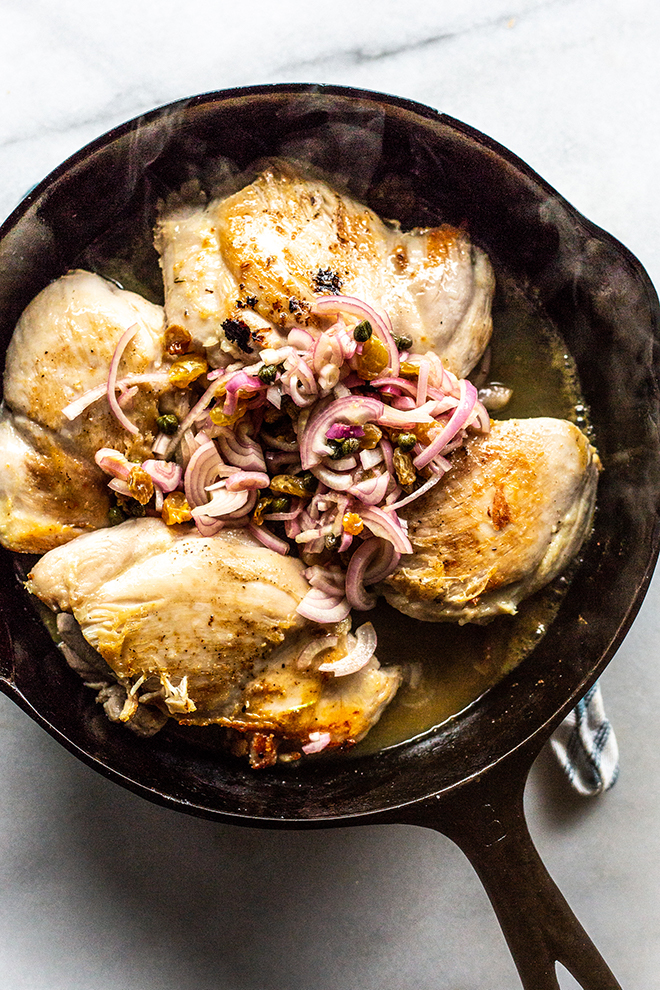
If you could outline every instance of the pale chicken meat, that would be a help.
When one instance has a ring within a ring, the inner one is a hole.
[[[182,328],[195,349],[205,349],[218,367],[254,353],[257,347],[280,347],[285,341],[270,321],[264,319],[252,307],[242,287],[227,266],[219,245],[218,221],[215,210],[207,207],[206,196],[195,185],[169,197],[162,206],[154,234],[154,243],[159,255],[163,278],[166,316],[169,327]]]
[[[320,321],[310,312],[317,298],[328,293],[355,296],[384,310],[390,316],[395,334],[410,336],[415,352],[436,351],[451,372],[463,377],[473,368],[488,345],[492,331],[491,305],[494,288],[493,270],[485,253],[471,243],[466,233],[448,226],[402,231],[396,223],[384,223],[373,211],[318,179],[306,177],[285,166],[266,168],[255,180],[234,194],[199,205],[182,204],[179,198],[162,214],[155,234],[165,281],[165,304],[168,322],[185,325],[202,345],[218,341],[227,350],[277,346],[276,327],[283,332],[296,325],[315,325]]]
[[[440,483],[400,512],[406,517],[413,554],[402,557],[396,571],[384,582],[383,590],[388,602],[407,615],[427,621],[485,622],[500,614],[514,614],[519,603],[559,575],[577,554],[591,527],[600,464],[597,454],[583,433],[568,421],[549,418],[495,422],[488,436],[476,436],[452,456],[452,467]]]
[[[109,502],[104,476],[93,460],[99,447],[115,447],[128,455],[146,455],[155,434],[159,392],[169,384],[162,363],[163,309],[91,272],[74,271],[51,283],[35,297],[20,317],[8,348],[4,376],[4,401],[0,433],[0,542],[16,551],[43,552],[85,531],[106,524]],[[149,381],[140,383],[126,410],[138,433],[128,433],[112,414],[106,397],[101,394],[79,415],[69,420],[64,411],[73,401],[107,382],[112,356],[121,337],[132,326],[138,327],[121,360],[120,375],[148,376]]]
[[[224,529],[210,539],[187,527],[168,527],[158,519],[144,518],[85,535],[46,554],[32,569],[27,587],[53,610],[73,613],[87,642],[99,653],[128,691],[125,718],[129,720],[138,706],[142,684],[150,702],[156,698],[169,715],[188,725],[217,724],[236,731],[250,748],[263,744],[267,752],[259,758],[268,762],[281,741],[301,747],[326,732],[326,745],[335,746],[355,741],[365,734],[395,693],[401,680],[398,669],[381,669],[374,657],[363,669],[343,678],[319,671],[319,663],[298,662],[305,649],[329,633],[300,616],[296,609],[309,588],[300,561],[267,549],[243,529]],[[311,651],[322,657],[337,650],[341,637],[327,640],[328,650]]]

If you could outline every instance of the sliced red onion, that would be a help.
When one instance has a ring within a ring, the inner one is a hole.
[[[338,473],[351,472],[357,468],[357,460],[355,456],[352,455],[332,461],[332,468]]]
[[[381,509],[376,506],[366,506],[360,509],[361,519],[374,535],[391,541],[398,552],[404,554],[412,553],[412,546],[401,525],[401,521],[395,514]]]
[[[380,551],[380,541],[374,537],[362,542],[354,552],[349,562],[346,573],[346,596],[352,608],[361,611],[368,611],[376,605],[377,597],[367,592],[364,585],[364,578],[368,564]]]
[[[264,472],[266,467],[263,452],[259,444],[247,434],[245,429],[233,431],[224,426],[217,434],[216,439],[221,452],[226,461],[236,467],[246,471],[259,471]]]
[[[155,457],[165,458],[171,440],[170,436],[164,433],[159,433],[156,438],[152,446],[152,452]]]
[[[126,409],[130,402],[139,391],[137,385],[134,385],[124,390],[120,390],[117,400],[121,408]]]
[[[334,400],[320,410],[312,414],[299,440],[302,467],[306,470],[319,463],[327,451],[325,439],[331,426],[340,421],[362,426],[366,422],[378,420],[383,414],[385,407],[380,400],[370,397],[350,395],[344,398]]]
[[[387,506],[386,511],[395,511],[409,504],[423,495],[437,484],[442,479],[443,473],[438,473],[429,479],[416,490],[401,500]]]
[[[327,634],[315,638],[304,648],[297,658],[295,664],[296,668],[303,670],[309,669],[315,657],[320,653],[337,645],[339,637]]]
[[[322,464],[317,464],[312,469],[314,476],[330,488],[336,491],[347,491],[353,483],[353,478],[352,473],[338,473],[326,468]]]
[[[266,392],[267,399],[269,403],[279,410],[281,407],[282,399],[282,395],[278,385],[271,385]]]
[[[95,461],[98,466],[105,473],[122,480],[127,481],[133,466],[122,453],[112,448],[100,448],[95,455]]]
[[[421,406],[426,402],[430,371],[430,364],[428,360],[423,359],[419,361],[418,368],[419,368],[417,384],[417,405]]]
[[[425,449],[413,459],[414,466],[419,470],[429,463],[436,455],[441,453],[446,445],[465,426],[473,411],[478,400],[477,391],[473,385],[466,379],[461,379],[460,384],[460,394],[459,401],[447,424]]]
[[[332,672],[336,677],[349,675],[355,673],[367,665],[374,655],[377,645],[377,635],[371,622],[366,622],[355,631],[355,643],[345,657],[338,660],[320,664],[318,670],[326,672]]]
[[[68,420],[73,421],[92,403],[107,395],[107,382],[88,390],[62,409],[62,413]],[[137,384],[161,384],[169,382],[169,378],[167,372],[153,372],[155,373],[136,374],[130,373],[120,380],[116,381],[115,388],[123,392]]]
[[[204,505],[208,502],[207,489],[217,478],[219,469],[225,466],[213,441],[210,440],[198,447],[192,454],[184,475],[184,487],[186,498],[191,509]]]
[[[334,313],[346,313],[369,321],[372,327],[387,348],[392,375],[398,376],[400,368],[400,356],[392,334],[392,329],[388,314],[354,297],[339,295],[330,295],[317,298],[312,311],[322,316]]]
[[[165,451],[165,458],[169,457],[178,445],[183,435],[198,419],[208,407],[215,396],[219,384],[216,376],[211,382],[199,400],[189,411],[179,426],[173,437],[169,438],[169,442]]]
[[[370,470],[382,462],[384,458],[382,449],[379,446],[372,449],[364,449],[360,451],[359,455],[362,468],[366,471]]]
[[[122,356],[128,344],[139,331],[139,327],[137,323],[127,329],[121,336],[115,348],[110,364],[107,385],[107,396],[110,408],[115,417],[126,430],[132,434],[137,435],[139,430],[126,416],[118,403],[116,393],[118,368]]]
[[[248,526],[250,532],[256,539],[269,549],[274,551],[282,555],[287,555],[290,550],[289,544],[274,534],[265,525],[257,526],[251,521]]]
[[[410,411],[416,408],[417,404],[415,400],[410,396],[399,396],[392,399],[392,407],[398,410],[405,411]]]
[[[386,471],[373,477],[361,481],[352,486],[347,492],[360,500],[360,501],[369,505],[379,505],[385,497],[391,478],[391,477]]]
[[[243,491],[229,492],[225,489],[219,489],[213,496],[211,500],[196,506],[191,510],[193,518],[196,519],[200,516],[218,517],[225,516],[238,510],[244,507],[248,499],[248,491]]]
[[[297,612],[303,616],[317,622],[326,624],[340,622],[350,614],[350,606],[346,598],[341,598],[337,596],[327,594],[315,588],[311,588],[297,607]]]
[[[226,523],[223,519],[202,515],[198,515],[195,519],[195,524],[197,529],[201,536],[206,537],[210,537],[214,536],[225,527]]]
[[[324,567],[320,565],[314,565],[304,570],[304,575],[311,586],[320,590],[331,596],[338,597],[343,597],[345,589],[345,575],[339,570],[334,568]]]
[[[397,568],[401,555],[388,540],[378,539],[380,545],[378,554],[374,556],[368,564],[366,570],[363,580],[365,585],[376,584],[383,580]]]
[[[395,388],[399,393],[404,393],[416,399],[417,395],[417,385],[411,381],[400,377],[394,378],[384,377],[375,379],[370,382],[370,386],[386,391],[394,393]]]
[[[429,424],[434,423],[435,400],[428,400],[423,406],[411,409],[410,411],[401,411],[396,409],[391,406],[383,405],[383,410],[377,422],[380,425],[396,429],[406,429],[420,423]]]
[[[148,459],[142,463],[142,467],[151,478],[154,483],[161,492],[170,492],[176,490],[181,483],[183,474],[181,467],[174,462]]]
[[[315,339],[312,333],[304,328],[294,327],[289,333],[287,338],[288,342],[291,347],[305,351],[312,347]]]
[[[323,751],[331,742],[331,736],[329,732],[314,731],[309,733],[309,742],[304,744],[301,748],[306,755],[317,753]]]
[[[127,482],[119,478],[112,478],[108,483],[108,487],[119,494],[129,497],[132,497],[132,492]]]
[[[226,490],[232,492],[237,491],[267,488],[270,482],[269,474],[261,472],[238,471],[226,478]]]

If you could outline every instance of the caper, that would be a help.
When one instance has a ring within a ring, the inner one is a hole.
[[[108,514],[108,521],[110,526],[115,526],[126,520],[126,516],[119,505],[115,505],[110,507]]]
[[[361,448],[361,443],[359,439],[355,438],[345,438],[342,443],[342,450],[343,456],[348,457],[358,452]]]
[[[366,342],[371,337],[373,330],[369,320],[363,320],[355,326],[353,333],[354,338],[357,342],[362,343]]]
[[[326,535],[324,540],[325,548],[329,550],[333,550],[337,548],[340,542],[340,537],[331,533]]]
[[[276,365],[271,364],[271,365],[264,364],[257,373],[257,375],[261,382],[268,385],[273,384],[276,378],[278,369]]]
[[[304,489],[309,492],[313,492],[317,486],[317,480],[311,471],[307,470],[302,473],[299,477],[299,479]]]
[[[272,498],[269,510],[276,513],[281,513],[288,512],[290,508],[290,499],[283,495]]]
[[[335,439],[327,439],[326,441],[330,449],[330,453],[327,455],[333,460],[338,460],[345,456],[343,450],[343,441]]]
[[[417,442],[417,437],[412,433],[400,433],[396,438],[397,446],[403,451],[409,451],[413,449]]]
[[[179,420],[177,416],[171,413],[167,413],[159,416],[156,421],[156,425],[161,432],[167,435],[174,435],[179,427]]]
[[[413,342],[411,337],[406,334],[399,335],[393,334],[393,338],[397,347],[400,352],[409,350],[412,346]]]

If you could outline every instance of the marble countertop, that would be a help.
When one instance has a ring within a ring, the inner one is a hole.
[[[376,990],[514,990],[519,981],[485,894],[463,855],[443,836],[410,826],[382,826],[315,832],[265,832],[205,822],[156,807],[97,776],[69,755],[8,700],[0,699],[0,985],[17,990],[296,990]],[[193,93],[264,82],[338,83],[393,93],[431,105],[484,131],[523,158],[589,218],[616,236],[643,262],[656,286],[660,285],[660,208],[654,191],[660,150],[660,7],[652,0],[466,0],[460,5],[442,0],[409,8],[397,1],[338,0],[320,8],[294,0],[267,2],[116,0],[110,6],[91,0],[5,1],[2,6],[3,57],[0,63],[0,215],[6,217],[29,188],[81,145],[144,110]],[[613,790],[594,800],[573,795],[549,753],[541,754],[527,789],[530,829],[550,871],[626,990],[660,990],[660,768],[657,739],[660,681],[656,675],[660,614],[660,579],[654,581],[630,633],[601,680],[621,751],[621,775]],[[561,975],[562,990],[578,986],[569,976]]]

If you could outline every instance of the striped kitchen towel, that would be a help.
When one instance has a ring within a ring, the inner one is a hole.
[[[619,753],[615,733],[605,713],[600,687],[597,681],[579,703],[554,732],[550,741],[553,750],[575,790],[585,796],[597,795],[611,788],[616,781],[619,770]]]

